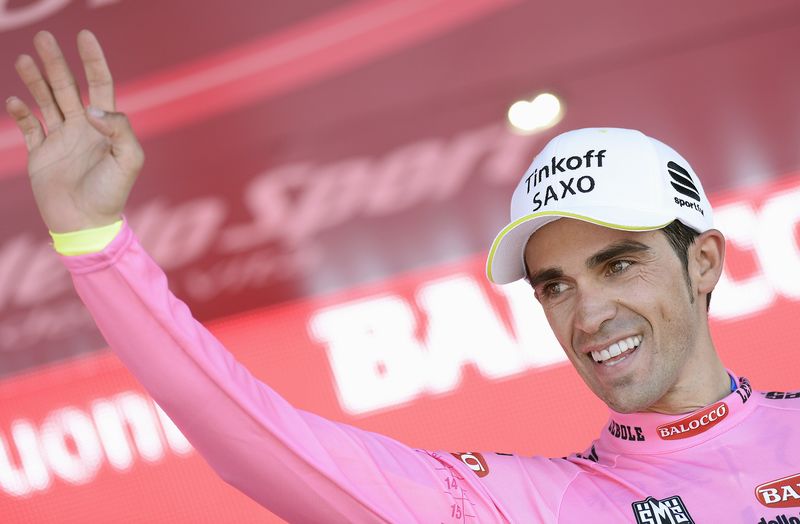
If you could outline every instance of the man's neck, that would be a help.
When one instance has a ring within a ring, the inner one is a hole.
[[[716,402],[731,393],[731,378],[718,356],[709,336],[706,341],[706,345],[702,349],[695,352],[695,358],[689,359],[685,364],[679,378],[663,397],[644,411],[668,414],[679,414],[691,412]]]

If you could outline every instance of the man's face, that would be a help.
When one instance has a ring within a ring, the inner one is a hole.
[[[526,261],[536,295],[558,340],[578,372],[593,392],[614,410],[621,412],[645,411],[676,385],[694,348],[702,315],[698,315],[698,300],[692,301],[682,264],[661,231],[639,232],[619,231],[572,219],[564,218],[548,224],[536,232],[526,245]]]

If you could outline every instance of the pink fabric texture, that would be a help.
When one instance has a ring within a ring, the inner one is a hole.
[[[221,477],[265,507],[291,522],[477,523],[484,522],[639,523],[645,524],[726,522],[800,524],[800,393],[753,393],[746,379],[737,377],[738,388],[724,399],[695,413],[678,416],[610,413],[608,424],[585,452],[564,458],[525,457],[487,452],[453,452],[416,450],[390,438],[331,421],[297,409],[251,375],[201,324],[194,320],[189,309],[168,290],[166,276],[142,248],[127,225],[103,252],[62,258],[73,277],[74,285],[112,349]],[[531,428],[531,438],[535,440],[537,428]]]

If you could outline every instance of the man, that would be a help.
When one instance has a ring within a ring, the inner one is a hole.
[[[31,57],[20,56],[15,67],[41,110],[48,133],[20,98],[8,98],[6,107],[24,135],[29,152],[29,172],[37,205],[79,293],[112,348],[222,478],[291,522],[596,522],[679,523],[704,522],[800,522],[800,454],[793,443],[800,435],[800,402],[797,393],[752,394],[747,381],[725,370],[714,349],[707,322],[708,299],[722,271],[725,239],[712,226],[712,212],[699,181],[686,160],[660,142],[628,129],[585,129],[562,134],[549,143],[521,179],[512,199],[512,222],[496,237],[486,268],[490,279],[498,283],[528,278],[564,351],[587,384],[611,408],[608,424],[586,452],[561,459],[498,454],[429,452],[295,409],[244,369],[168,290],[164,274],[144,252],[121,217],[124,204],[145,157],[125,117],[115,111],[113,85],[100,45],[89,31],[78,34],[78,47],[89,86],[90,108],[84,108],[72,76],[53,36],[43,31],[33,39],[47,76],[46,80]]]

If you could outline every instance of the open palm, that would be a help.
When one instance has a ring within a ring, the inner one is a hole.
[[[41,110],[47,132],[22,99],[13,96],[6,101],[6,108],[24,135],[29,154],[28,170],[35,199],[43,220],[51,231],[60,233],[107,225],[119,219],[133,184],[144,161],[143,152],[124,114],[116,113],[112,78],[99,43],[91,32],[83,30],[78,35],[78,48],[88,83],[90,108],[85,110],[73,76],[54,37],[50,33],[40,32],[34,38],[34,45],[44,66],[46,78],[40,71],[33,59],[27,55],[19,56],[15,68]]]

